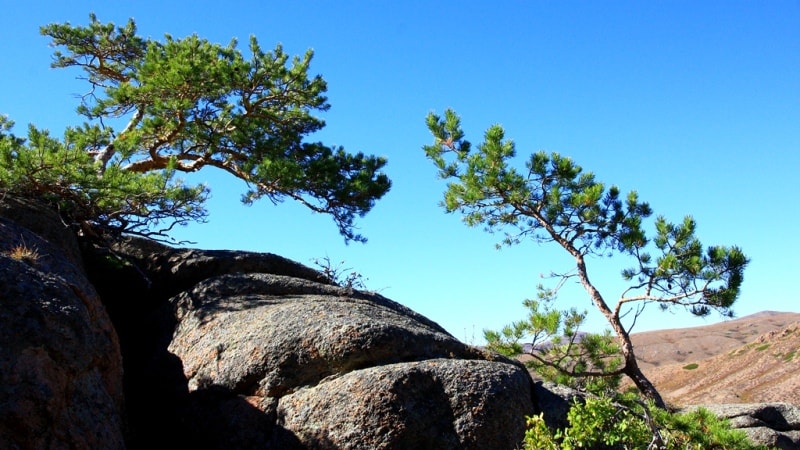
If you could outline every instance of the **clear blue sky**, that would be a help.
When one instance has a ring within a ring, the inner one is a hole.
[[[540,273],[569,270],[570,262],[559,248],[527,242],[512,248],[494,249],[499,237],[463,225],[458,215],[446,215],[438,205],[445,187],[420,148],[432,140],[424,124],[426,113],[452,107],[462,116],[467,138],[477,143],[488,126],[499,122],[516,144],[520,160],[541,149],[568,155],[603,182],[636,191],[659,213],[676,222],[689,213],[698,221],[698,234],[704,244],[740,245],[752,259],[736,311],[741,316],[765,310],[798,311],[800,193],[800,1],[474,1],[303,1],[202,1],[68,2],[34,1],[5,3],[0,20],[0,112],[16,122],[18,135],[29,122],[60,135],[66,125],[79,123],[74,95],[87,91],[74,72],[50,69],[49,41],[38,34],[38,26],[54,22],[87,23],[90,12],[121,25],[133,16],[142,35],[160,40],[166,32],[180,38],[194,33],[222,44],[236,36],[245,51],[248,37],[255,34],[265,49],[279,42],[293,55],[314,48],[312,71],[328,80],[331,110],[323,115],[328,126],[312,139],[386,157],[393,188],[358,225],[369,243],[345,245],[331,220],[288,201],[275,206],[265,200],[248,208],[239,204],[242,183],[213,172],[198,173],[212,188],[209,222],[180,229],[174,237],[195,241],[195,247],[272,252],[311,266],[314,258],[327,257],[363,273],[369,287],[433,319],[463,341],[480,343],[482,328],[496,328],[523,317],[522,299],[534,296]],[[623,291],[618,274],[627,262],[610,259],[590,262],[590,275],[611,302]],[[692,319],[687,312],[661,313],[653,307],[641,318],[634,331],[705,324],[721,320],[716,314],[705,320]],[[580,291],[568,291],[559,305],[590,309],[590,329],[601,331],[605,324]]]

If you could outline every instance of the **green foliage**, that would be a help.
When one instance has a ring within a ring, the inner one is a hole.
[[[174,178],[174,171],[167,170],[144,174],[125,171],[118,166],[110,166],[102,176],[98,176],[98,166],[85,150],[85,140],[91,133],[100,134],[98,129],[67,130],[63,140],[54,139],[45,131],[29,126],[27,139],[17,137],[11,133],[12,122],[0,117],[0,191],[38,198],[55,206],[67,222],[76,226],[90,222],[94,226],[106,231],[125,232],[144,235],[161,235],[177,224],[204,219],[205,211],[201,206],[207,195],[206,186],[186,186],[179,180]]]
[[[616,390],[621,380],[620,367],[622,363],[619,347],[610,332],[602,334],[584,333],[580,331],[586,317],[586,311],[579,312],[574,308],[562,311],[554,309],[555,292],[540,284],[538,288],[539,292],[536,300],[527,299],[523,303],[528,309],[527,320],[515,322],[498,331],[484,330],[484,337],[488,348],[510,357],[518,356],[525,353],[533,358],[526,364],[546,380],[599,394]],[[530,350],[524,353],[523,340],[530,343]]]
[[[41,28],[41,33],[51,38],[55,50],[53,68],[80,68],[90,88],[77,110],[89,122],[66,132],[63,143],[32,127],[26,141],[8,134],[8,121],[3,121],[3,190],[23,190],[16,183],[23,180],[37,189],[35,193],[61,202],[64,197],[78,220],[131,233],[162,221],[177,223],[204,218],[203,204],[208,192],[206,186],[184,186],[173,174],[215,167],[242,180],[247,188],[242,199],[247,205],[265,196],[274,203],[290,197],[314,211],[331,215],[345,241],[366,239],[354,231],[354,219],[367,213],[392,185],[381,169],[387,164],[385,158],[347,152],[341,147],[330,147],[318,142],[304,142],[305,137],[323,128],[326,123],[312,113],[327,111],[326,82],[319,76],[309,76],[312,51],[291,59],[278,44],[272,51],[263,51],[255,37],[250,37],[248,56],[238,49],[235,39],[226,45],[214,44],[195,35],[180,39],[167,35],[161,42],[137,36],[133,20],[119,27],[90,15],[89,25],[51,24]],[[64,165],[52,174],[43,174],[57,164]]]
[[[428,115],[427,124],[435,139],[435,144],[424,147],[426,154],[437,166],[440,178],[454,180],[448,184],[443,205],[447,212],[461,212],[467,225],[472,226],[483,225],[487,231],[494,232],[501,229],[505,231],[504,244],[518,243],[522,237],[531,237],[540,242],[557,242],[582,254],[593,253],[603,254],[611,250],[631,251],[646,242],[640,221],[651,214],[649,204],[639,202],[635,192],[630,192],[623,202],[619,189],[613,186],[607,192],[603,184],[596,182],[593,174],[586,173],[569,158],[556,153],[550,154],[541,151],[533,154],[527,162],[523,174],[508,163],[517,154],[513,142],[504,139],[505,131],[497,124],[486,130],[483,142],[471,153],[472,145],[463,139],[464,134],[460,127],[460,120],[452,110],[446,110],[444,119],[432,113]],[[509,228],[516,229],[516,233],[509,232]]]
[[[704,408],[685,413],[673,413],[642,402],[631,396],[613,398],[602,396],[588,398],[583,402],[576,402],[567,414],[569,427],[558,430],[550,430],[545,423],[542,415],[528,417],[526,434],[523,443],[524,450],[544,449],[557,450],[568,450],[584,448],[634,449],[657,448],[668,450],[689,449],[715,449],[740,450],[757,449],[749,441],[744,432],[731,429],[728,421],[719,419]]]
[[[653,411],[657,423],[661,425],[668,439],[669,444],[668,448],[681,449],[689,448],[708,449],[742,450],[763,449],[763,447],[753,445],[743,431],[731,429],[729,421],[718,418],[706,408],[699,408],[690,412],[675,414],[665,412]]]
[[[540,242],[556,242],[580,262],[589,254],[605,255],[619,253],[632,256],[637,266],[622,272],[624,279],[635,282],[624,294],[637,293],[636,297],[623,297],[623,301],[654,301],[668,306],[674,304],[688,307],[701,316],[712,309],[726,313],[738,295],[747,259],[738,247],[709,246],[705,252],[695,234],[696,222],[688,216],[679,224],[672,224],[662,217],[655,220],[656,235],[651,240],[646,235],[642,222],[652,214],[649,204],[640,201],[634,190],[623,197],[617,186],[606,187],[569,158],[556,153],[535,152],[527,162],[522,173],[510,164],[516,153],[514,143],[504,139],[504,130],[498,125],[490,127],[474,153],[460,128],[460,118],[451,110],[446,110],[444,119],[432,113],[426,119],[435,142],[423,149],[439,170],[439,177],[450,180],[442,204],[446,211],[463,213],[465,224],[472,226],[481,224],[490,232],[504,230],[504,244],[519,243],[523,237],[531,237]],[[655,259],[646,251],[650,243],[658,255]]]
[[[568,413],[567,418],[570,424],[569,428],[556,433],[556,438],[561,439],[563,448],[577,448],[602,444],[608,447],[617,447],[630,448],[650,441],[652,437],[651,431],[641,416],[637,415],[633,410],[615,405],[609,398],[587,398],[585,402],[573,406]]]
[[[635,190],[623,195],[618,187],[604,185],[569,158],[556,153],[537,152],[530,155],[522,171],[513,165],[517,150],[500,125],[489,126],[481,143],[474,147],[465,137],[457,114],[448,108],[442,117],[430,112],[425,121],[434,138],[433,144],[424,146],[425,154],[437,168],[439,177],[449,181],[441,204],[447,213],[459,212],[467,226],[481,226],[490,233],[503,232],[503,237],[498,246],[516,244],[529,237],[538,243],[556,243],[575,259],[574,269],[556,277],[559,281],[547,296],[554,297],[567,279],[575,278],[584,288],[595,307],[606,318],[619,345],[623,363],[619,370],[606,370],[608,376],[623,373],[631,378],[639,389],[660,406],[665,406],[655,388],[638,368],[627,328],[622,325],[622,317],[633,311],[633,323],[647,303],[657,303],[664,309],[679,307],[702,317],[714,311],[732,316],[731,308],[738,296],[748,260],[738,247],[711,246],[705,249],[695,235],[696,223],[689,215],[676,225],[661,217],[655,218],[655,234],[648,238],[644,224],[653,213],[648,203],[640,201]],[[541,311],[538,301],[526,304],[531,310],[528,320],[511,325],[502,331],[487,333],[487,340],[504,343],[495,346],[498,350],[518,352],[521,346],[514,344],[524,336],[552,335],[562,323],[563,338],[551,340],[557,345],[565,343],[576,346],[607,348],[607,339],[587,339],[578,344],[573,333],[574,323],[583,319],[576,311]],[[622,270],[622,277],[631,284],[617,299],[616,305],[611,305],[590,280],[588,266],[591,257],[623,255],[633,260],[633,266]],[[582,369],[603,362],[556,352],[547,364],[565,374],[595,376],[597,372]],[[596,349],[587,348],[577,353],[591,355]]]
[[[684,366],[683,365],[683,369],[688,370],[694,370],[698,368],[699,366],[699,364],[695,363],[691,363]]]
[[[527,417],[526,423],[527,427],[523,443],[523,450],[559,450],[561,447],[556,439],[552,430],[550,430],[545,422],[543,412],[538,415]]]
[[[646,298],[659,300],[663,309],[667,309],[671,304],[687,306],[692,314],[706,317],[713,309],[731,318],[733,314],[730,308],[738,296],[743,278],[743,271],[749,261],[738,247],[709,246],[705,253],[699,240],[695,237],[696,223],[691,217],[686,217],[680,225],[668,223],[662,216],[656,220],[656,235],[653,242],[660,254],[652,264],[650,254],[642,251],[636,253],[638,267],[623,270],[623,278],[627,280],[637,280],[632,289],[643,289]]]

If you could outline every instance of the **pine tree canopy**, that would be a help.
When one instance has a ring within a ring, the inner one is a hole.
[[[179,40],[167,34],[161,42],[137,36],[133,19],[124,26],[102,23],[92,14],[89,25],[49,24],[40,30],[55,46],[53,68],[80,68],[89,87],[77,110],[87,121],[81,126],[68,129],[63,140],[51,138],[47,132],[30,127],[27,140],[11,135],[11,122],[5,118],[0,129],[0,188],[37,193],[57,199],[76,221],[104,229],[162,236],[177,223],[205,219],[204,203],[209,193],[206,186],[186,186],[175,176],[213,166],[243,181],[246,188],[241,200],[248,204],[265,197],[274,203],[290,198],[319,213],[330,214],[346,241],[367,241],[355,231],[354,218],[364,216],[390,188],[391,182],[381,171],[387,161],[383,157],[347,152],[342,148],[303,139],[326,126],[314,113],[327,111],[326,82],[319,76],[308,76],[313,51],[290,58],[279,45],[266,52],[252,36],[246,54],[237,48],[236,39],[222,46],[193,35]]]

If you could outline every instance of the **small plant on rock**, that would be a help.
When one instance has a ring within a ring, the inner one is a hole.
[[[349,267],[345,267],[344,261],[341,261],[335,266],[327,255],[323,258],[314,258],[312,261],[329,281],[335,285],[351,289],[364,290],[368,290],[365,283],[367,279],[360,273]]]
[[[22,243],[18,244],[10,249],[6,254],[13,259],[24,262],[29,263],[35,263],[41,256],[38,251],[36,247],[29,246],[23,241]]]

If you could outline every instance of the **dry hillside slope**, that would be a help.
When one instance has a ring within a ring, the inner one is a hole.
[[[667,402],[676,405],[767,402],[787,402],[800,405],[800,313],[765,312],[708,326],[634,333],[632,337],[636,354],[645,373],[654,383]]]

